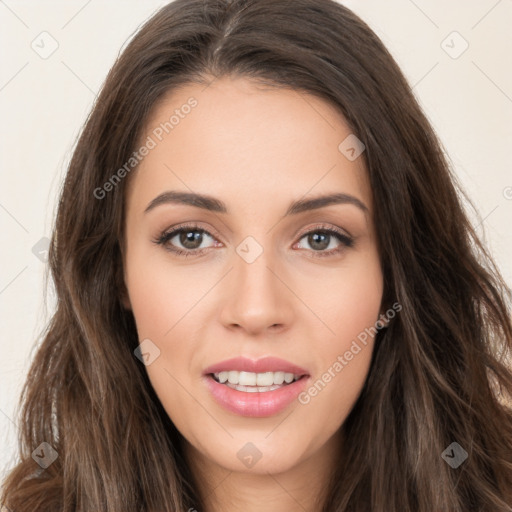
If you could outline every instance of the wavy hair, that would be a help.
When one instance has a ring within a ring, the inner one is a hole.
[[[510,298],[503,278],[471,224],[463,205],[464,196],[437,138],[395,61],[372,30],[348,9],[332,0],[175,0],[153,15],[129,42],[112,67],[77,142],[62,188],[49,254],[49,265],[57,296],[56,309],[33,360],[19,403],[19,459],[4,481],[1,501],[14,512],[171,512],[184,512],[205,507],[181,448],[181,436],[162,407],[141,364],[133,355],[138,342],[133,314],[122,306],[124,289],[122,263],[126,177],[101,199],[94,194],[134,153],[152,108],[171,90],[192,83],[206,84],[222,76],[245,77],[271,86],[310,93],[336,106],[366,149],[363,155],[374,196],[374,219],[384,280],[383,304],[400,303],[403,310],[377,336],[368,377],[356,403],[343,425],[346,439],[337,469],[329,482],[323,512],[371,511],[376,512],[511,512],[512,499],[512,374],[509,364],[512,342]],[[469,454],[467,460],[455,470],[444,461],[441,453],[455,441]],[[41,470],[30,455],[44,441],[58,452],[56,461]]]

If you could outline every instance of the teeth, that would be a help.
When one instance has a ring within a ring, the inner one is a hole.
[[[231,388],[239,391],[250,392],[266,392],[281,388],[282,387],[281,385],[263,386],[257,387],[259,386],[247,386],[235,384],[230,384],[229,382],[225,384]]]
[[[281,371],[275,372],[256,373],[241,371],[224,371],[214,374],[215,379],[221,383],[225,383],[233,385],[248,386],[259,387],[270,387],[274,385],[282,385],[284,382],[288,384],[300,378],[300,375],[295,375],[291,373],[286,373]]]

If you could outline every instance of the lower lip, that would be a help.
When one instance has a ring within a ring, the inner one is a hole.
[[[251,417],[267,417],[277,414],[282,411],[292,403],[305,388],[308,377],[305,376],[292,383],[271,391],[261,392],[245,392],[236,390],[218,382],[210,375],[206,375],[205,377],[208,388],[217,403],[229,411],[242,416]]]

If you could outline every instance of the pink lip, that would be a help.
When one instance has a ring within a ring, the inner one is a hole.
[[[273,357],[266,357],[255,361],[244,357],[237,357],[217,363],[205,369],[203,373],[203,377],[208,388],[216,402],[227,410],[236,414],[249,417],[264,417],[271,416],[280,412],[290,405],[305,388],[310,375],[305,369],[281,359]],[[286,373],[292,373],[303,377],[298,380],[271,391],[259,392],[248,392],[238,391],[216,381],[211,374],[231,370],[259,373],[282,371]]]
[[[210,392],[217,403],[229,411],[242,416],[251,417],[265,417],[274,415],[282,411],[292,403],[305,388],[309,378],[305,377],[275,390],[263,392],[248,392],[238,391],[216,381],[210,374],[203,377]]]
[[[273,372],[282,371],[286,373],[292,373],[296,375],[309,375],[308,371],[300,367],[282,359],[274,357],[265,357],[257,360],[253,360],[245,357],[238,357],[223,361],[208,367],[204,370],[203,375],[206,375],[230,370],[243,371],[257,373]]]

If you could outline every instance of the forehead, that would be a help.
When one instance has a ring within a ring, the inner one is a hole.
[[[305,195],[336,191],[356,194],[371,208],[371,193],[363,157],[351,161],[339,148],[340,144],[353,134],[341,114],[332,104],[310,94],[289,89],[265,87],[246,78],[223,78],[214,80],[208,87],[203,84],[188,84],[170,92],[154,107],[146,123],[140,143],[153,147],[142,160],[130,181],[129,201],[146,202],[163,190],[172,188],[230,198],[241,202],[261,197],[268,201],[301,197]]]

